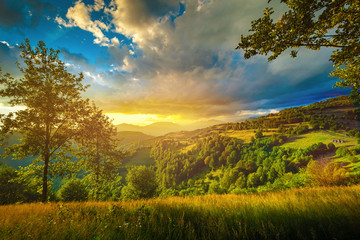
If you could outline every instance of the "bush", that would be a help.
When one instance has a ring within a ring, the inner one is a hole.
[[[355,128],[353,129],[348,131],[348,134],[353,137],[357,135],[359,132],[359,130]]]
[[[343,147],[339,147],[336,151],[336,155],[342,157],[350,156],[354,155],[347,147],[341,146]]]
[[[347,182],[347,176],[348,170],[342,167],[339,163],[332,162],[326,163],[328,164],[318,162],[316,161],[311,161],[308,166],[307,171],[311,179],[315,186],[328,186],[345,185]]]
[[[255,138],[258,139],[263,137],[264,136],[262,130],[260,129],[258,129],[255,134]]]
[[[209,194],[222,194],[226,192],[226,190],[222,188],[221,188],[220,184],[216,181],[214,181],[210,183],[208,191]]]
[[[85,185],[78,179],[73,179],[68,181],[63,185],[59,191],[59,196],[62,201],[84,201],[88,199],[88,190],[87,190]]]
[[[144,166],[137,166],[131,168],[126,176],[127,186],[121,190],[121,194],[123,199],[135,199],[150,198],[154,196],[156,192],[158,185],[155,172],[153,168]]]
[[[336,147],[335,146],[333,143],[329,143],[327,147],[328,147],[329,151],[332,151],[330,152],[334,151]]]

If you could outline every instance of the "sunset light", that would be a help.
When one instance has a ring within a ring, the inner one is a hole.
[[[120,124],[124,123],[142,126],[148,125],[157,122],[171,122],[183,124],[184,123],[188,123],[192,121],[187,120],[183,120],[178,116],[163,116],[147,114],[132,114],[112,113],[106,113],[106,114],[109,118],[113,119],[113,124],[117,125]]]

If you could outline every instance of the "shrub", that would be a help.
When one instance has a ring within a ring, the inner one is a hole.
[[[310,177],[315,186],[328,186],[345,185],[347,182],[347,176],[348,170],[340,166],[340,164],[332,162],[326,163],[322,163],[315,161],[313,161],[309,163],[307,170]]]
[[[88,190],[87,190],[85,185],[78,179],[73,179],[68,181],[63,185],[59,191],[59,196],[62,201],[83,201],[87,200],[88,196]]]
[[[210,183],[208,191],[209,194],[222,194],[226,192],[226,190],[222,188],[221,187],[219,183],[220,182],[214,181]]]
[[[327,147],[328,147],[329,151],[332,151],[330,152],[334,151],[336,147],[335,146],[333,143],[329,143]]]
[[[352,156],[353,154],[347,147],[341,146],[343,147],[339,147],[336,151],[336,155],[342,157],[348,156]]]
[[[127,199],[135,199],[150,198],[154,196],[158,187],[158,183],[156,178],[156,174],[153,168],[144,166],[131,167],[126,177],[127,185],[121,191],[122,198]]]

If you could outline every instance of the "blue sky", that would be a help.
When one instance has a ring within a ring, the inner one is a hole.
[[[333,49],[323,49],[317,52],[301,49],[297,58],[293,59],[286,54],[269,63],[263,55],[245,61],[240,50],[235,50],[241,34],[247,34],[252,20],[261,16],[264,8],[269,6],[266,0],[249,1],[245,0],[97,0],[58,1],[53,0],[2,0],[0,4],[0,65],[4,72],[19,76],[14,63],[18,58],[17,44],[28,38],[34,46],[39,40],[43,41],[50,47],[62,50],[62,60],[68,65],[68,71],[75,73],[83,72],[87,83],[92,84],[85,96],[94,100],[105,112],[112,113],[116,123],[126,122],[131,123],[162,121],[189,122],[198,120],[215,119],[226,121],[234,121],[257,115],[275,111],[287,107],[307,104],[330,97],[347,94],[349,90],[331,87],[335,80],[327,77],[333,66],[328,60]],[[3,99],[1,108],[8,109]],[[281,10],[281,7],[273,3],[273,8]]]

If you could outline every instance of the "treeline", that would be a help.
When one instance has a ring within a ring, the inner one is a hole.
[[[251,120],[246,120],[239,123],[228,123],[225,128],[227,130],[241,130],[258,129],[260,128],[265,129],[278,128],[282,125],[291,124],[296,124],[306,122],[310,122],[315,129],[330,129],[334,130],[345,129],[346,123],[348,121],[360,119],[360,110],[354,107],[358,106],[353,102],[358,101],[358,96],[351,98],[347,96],[340,96],[340,97],[329,99],[306,106],[294,107],[282,110],[275,114],[271,114]],[[344,108],[347,107],[352,107],[355,109],[350,109],[346,111],[338,112],[335,115],[333,111],[328,112],[324,111],[327,109],[340,108]]]

